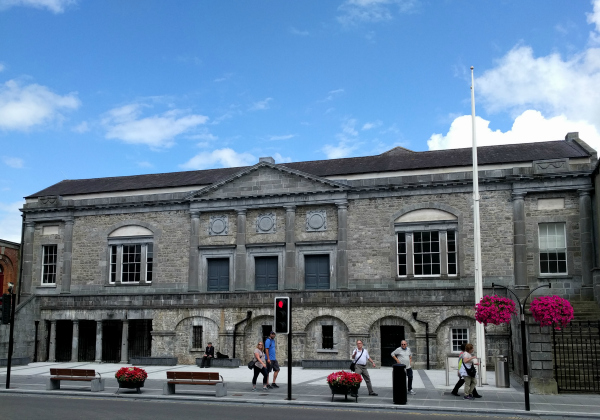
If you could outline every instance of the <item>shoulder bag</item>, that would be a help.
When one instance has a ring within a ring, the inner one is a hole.
[[[359,360],[362,355],[364,351],[364,348],[361,352],[361,353],[358,358],[351,362],[349,369],[353,372],[355,372],[356,360]]]

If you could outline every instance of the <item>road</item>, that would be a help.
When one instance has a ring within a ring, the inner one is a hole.
[[[349,416],[355,418],[368,416],[368,420],[396,420],[400,417],[404,420],[416,419],[421,420],[510,419],[525,418],[520,416],[487,416],[481,413],[472,413],[444,414],[413,411],[387,411],[381,410],[369,411],[361,409],[272,406],[264,406],[248,404],[226,404],[184,401],[168,401],[107,398],[93,398],[66,396],[41,396],[6,394],[0,396],[0,419],[5,420],[135,420],[163,419],[176,420],[182,419],[229,420],[251,419],[264,420],[305,420],[309,418],[313,420],[325,419],[330,420],[348,420]]]

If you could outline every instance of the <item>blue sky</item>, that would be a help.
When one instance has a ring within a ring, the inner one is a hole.
[[[273,156],[277,163],[379,154],[398,145],[417,151],[471,146],[470,93],[470,66],[475,66],[478,140],[481,145],[562,139],[568,131],[579,131],[582,138],[598,149],[600,141],[600,1],[530,0],[469,1],[465,0],[308,0],[285,1],[247,0],[160,1],[148,0],[0,0],[0,238],[20,242],[20,208],[27,196],[64,179],[77,179],[250,165],[263,156]]]

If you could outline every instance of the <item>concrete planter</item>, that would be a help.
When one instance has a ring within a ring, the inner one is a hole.
[[[306,369],[328,369],[349,370],[351,359],[343,360],[345,359],[334,359],[332,360],[302,360],[302,367]]]
[[[177,357],[140,357],[136,358],[130,358],[130,364],[138,366],[173,366],[177,365],[177,361],[178,361]]]
[[[210,361],[210,368],[237,368],[241,366],[241,360],[236,358],[234,359],[229,358],[225,359],[217,359],[215,358]],[[201,367],[202,358],[196,358],[196,365]]]

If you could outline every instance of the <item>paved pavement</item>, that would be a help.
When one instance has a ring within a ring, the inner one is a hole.
[[[379,410],[422,410],[438,412],[462,412],[560,418],[600,418],[600,398],[595,394],[530,395],[531,412],[525,412],[523,388],[511,380],[511,388],[495,388],[494,372],[488,372],[488,384],[476,387],[483,398],[470,401],[449,394],[456,380],[456,372],[450,374],[450,385],[446,387],[446,372],[442,370],[415,370],[413,387],[417,395],[409,395],[406,405],[393,405],[392,368],[369,369],[373,387],[378,396],[368,396],[366,387],[363,382],[359,391],[358,404],[353,398],[336,395],[333,399],[325,380],[332,370],[292,368],[292,400],[288,401],[287,368],[283,366],[276,382],[280,388],[262,392],[260,378],[256,393],[252,391],[252,372],[245,366],[234,369],[201,369],[194,365],[160,366],[145,366],[148,378],[139,395],[133,390],[119,390],[114,374],[123,364],[100,364],[79,362],[67,363],[43,363],[30,363],[26,366],[14,366],[11,370],[11,389],[5,389],[6,377],[6,367],[0,368],[0,396],[9,393],[44,394],[97,397],[207,401],[226,403],[241,403],[340,407]],[[175,395],[162,395],[163,385],[166,380],[165,371],[218,371],[228,385],[228,396],[216,399],[214,388],[203,386],[178,386]],[[61,382],[61,390],[45,391],[50,367],[89,369],[94,369],[106,378],[105,391],[92,393],[89,385],[78,382]]]

